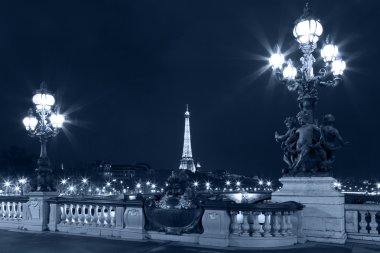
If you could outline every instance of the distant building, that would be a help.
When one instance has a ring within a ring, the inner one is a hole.
[[[105,163],[100,163],[99,166],[100,173],[105,179],[110,181],[114,180],[118,180],[127,181],[134,179],[143,179],[152,177],[154,174],[154,170],[148,164],[144,163],[139,163],[132,165],[123,165],[117,164],[113,165],[109,163],[103,162]]]

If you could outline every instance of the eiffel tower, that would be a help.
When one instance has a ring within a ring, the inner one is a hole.
[[[190,114],[188,110],[188,104],[187,107],[185,114],[185,125],[184,140],[182,157],[179,169],[188,170],[195,172],[196,170],[192,156],[191,142],[190,131],[190,124],[189,117],[190,119]]]

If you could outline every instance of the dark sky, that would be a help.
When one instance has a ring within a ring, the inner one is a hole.
[[[67,114],[71,121],[57,138],[49,144],[48,154],[55,164],[75,165],[79,161],[107,160],[117,163],[146,162],[159,169],[178,169],[182,149],[185,106],[189,104],[191,115],[191,130],[194,159],[208,169],[227,169],[233,172],[277,178],[284,166],[280,145],[274,141],[274,131],[284,132],[283,118],[297,113],[296,95],[274,81],[269,70],[260,75],[259,70],[268,63],[260,60],[260,56],[269,57],[268,49],[280,42],[283,51],[294,49],[289,57],[297,61],[300,56],[292,35],[293,23],[301,14],[305,1],[240,1],[230,0],[114,1],[110,0],[98,1],[13,1],[0,1],[0,105],[1,125],[0,151],[14,145],[24,147],[37,156],[39,152],[39,142],[28,137],[21,122],[32,102],[32,93],[44,80],[55,94],[63,112]],[[323,39],[329,33],[338,45],[348,66],[343,84],[335,88],[321,90],[317,113],[320,119],[324,113],[334,113],[337,125],[343,137],[351,143],[337,153],[335,176],[379,177],[380,109],[378,99],[380,92],[379,73],[379,50],[380,0],[342,1],[310,1],[313,11],[321,20],[324,27]]]

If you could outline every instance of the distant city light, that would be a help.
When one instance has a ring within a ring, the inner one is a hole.
[[[22,178],[18,180],[19,183],[23,185],[27,182],[27,179],[26,178]]]
[[[199,184],[196,180],[193,184],[194,187],[198,187]]]
[[[87,178],[83,178],[82,181],[83,184],[87,184],[88,183],[88,179]]]
[[[240,186],[241,185],[240,181],[237,181],[236,184],[236,186]]]
[[[155,183],[154,185],[153,183],[151,186],[152,189],[155,189],[156,187]]]
[[[271,182],[269,181],[267,181],[266,185],[269,186],[271,186]]]
[[[137,183],[136,186],[137,189],[140,189],[141,188],[141,184],[139,183]]]
[[[5,181],[4,183],[5,187],[10,187],[11,183],[10,181]]]
[[[62,179],[61,182],[62,185],[64,185],[68,182],[67,181],[66,179]]]
[[[263,185],[264,181],[263,183],[263,180],[259,180],[259,185]]]
[[[20,191],[20,187],[18,186],[16,186],[15,189],[16,192],[19,192]]]
[[[206,183],[205,186],[206,184],[206,189],[210,189],[210,182],[206,182]]]
[[[228,180],[226,182],[227,187],[228,186],[232,183]]]
[[[106,182],[106,186],[110,187],[109,186],[112,184],[110,182]]]
[[[147,181],[146,184],[147,185],[149,186],[151,183],[150,181]]]
[[[68,188],[69,192],[73,193],[75,190],[75,186],[74,185],[70,185]]]

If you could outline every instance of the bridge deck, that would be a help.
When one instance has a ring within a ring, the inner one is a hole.
[[[91,253],[120,252],[137,253],[142,252],[147,253],[151,252],[160,253],[160,252],[167,253],[173,252],[178,253],[194,253],[199,252],[207,253],[230,252],[239,253],[237,252],[288,253],[300,253],[304,252],[311,253],[329,252],[346,253],[368,253],[380,251],[380,244],[362,244],[353,242],[349,242],[342,246],[314,243],[308,243],[291,247],[271,249],[254,249],[220,248],[201,247],[196,245],[175,242],[155,241],[146,240],[142,241],[131,241],[93,237],[83,236],[76,236],[60,233],[44,232],[36,233],[20,231],[14,231],[0,230],[0,253],[12,253],[16,252],[31,253]]]

